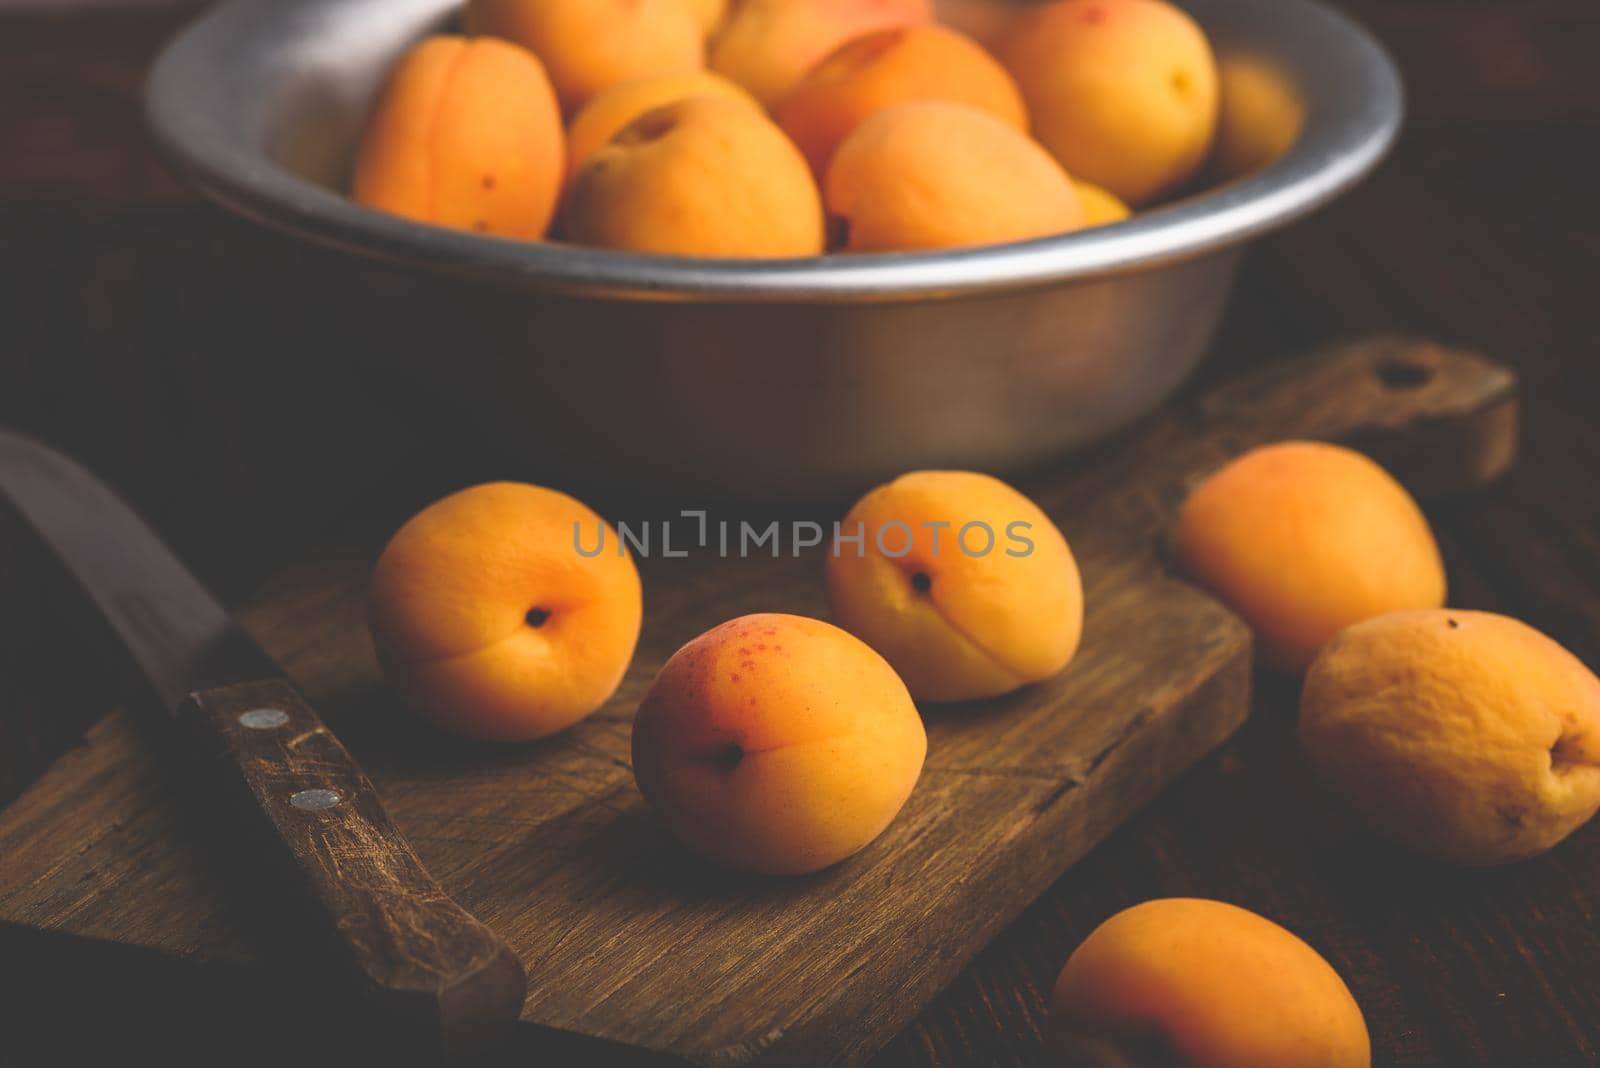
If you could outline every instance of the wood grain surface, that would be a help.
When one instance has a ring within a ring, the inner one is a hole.
[[[364,582],[377,546],[358,545],[332,568],[292,569],[244,612],[245,623],[311,694],[369,770],[403,831],[452,896],[501,933],[531,971],[523,1018],[539,1027],[603,1039],[701,1066],[860,1064],[1064,870],[1242,724],[1249,711],[1250,643],[1246,628],[1208,597],[1170,575],[1161,551],[1174,504],[1193,480],[1248,446],[1287,437],[1370,439],[1388,462],[1456,489],[1502,475],[1516,453],[1515,379],[1481,358],[1427,344],[1380,338],[1272,368],[1178,408],[1096,453],[1023,486],[1067,533],[1085,578],[1085,644],[1067,673],[1002,700],[926,709],[930,757],[906,810],[871,848],[831,870],[801,879],[755,879],[717,870],[689,855],[649,815],[633,784],[628,751],[633,708],[661,664],[680,644],[721,621],[758,609],[824,616],[820,549],[798,555],[644,560],[648,618],[635,661],[617,697],[590,719],[544,744],[500,748],[457,744],[409,719],[382,685],[364,625]],[[94,728],[89,745],[62,758],[0,816],[0,850],[10,861],[0,884],[0,934],[25,927],[188,959],[219,957],[263,968],[296,967],[233,923],[260,895],[219,898],[206,886],[218,863],[185,827],[181,809],[194,799],[150,766],[149,746],[115,721]],[[129,809],[146,815],[136,830],[126,822]],[[263,909],[248,922],[269,931]]]
[[[1600,458],[1600,307],[1592,294],[1600,231],[1592,154],[1600,129],[1600,9],[1590,0],[1345,0],[1394,51],[1407,77],[1411,117],[1396,154],[1375,179],[1322,215],[1261,243],[1247,261],[1234,309],[1205,374],[1213,379],[1334,338],[1385,329],[1428,334],[1492,352],[1519,372],[1528,418],[1520,466],[1492,489],[1432,503],[1428,511],[1445,549],[1456,604],[1518,614],[1600,665],[1600,499],[1592,474]],[[295,355],[279,321],[305,285],[302,252],[203,207],[165,176],[139,133],[136,88],[149,55],[200,4],[181,0],[137,10],[0,13],[0,391],[0,417],[68,446],[130,494],[214,586],[238,598],[354,516],[398,516],[394,485],[346,477],[315,509],[261,513],[250,502],[291,489],[259,460],[317,452],[315,440],[261,441],[243,431],[238,409],[285,399],[266,368]],[[1197,893],[1262,911],[1305,936],[1347,976],[1370,1022],[1379,1067],[1578,1068],[1600,1058],[1600,826],[1587,827],[1548,857],[1504,871],[1465,874],[1396,855],[1334,819],[1304,787],[1292,737],[1293,688],[1259,679],[1252,724],[1077,865],[958,977],[873,1063],[896,1068],[1042,1065],[1043,998],[1068,952],[1106,915],[1151,896]],[[258,991],[219,957],[200,982],[139,954],[80,953],[79,943],[53,944],[62,972],[33,979],[2,1010],[64,1040],[95,1032],[114,1053],[216,1062],[272,1050],[276,1032],[249,1012]],[[0,760],[11,794],[109,707],[104,677],[81,670],[75,652],[45,641],[27,583],[5,581],[4,655],[52,679],[49,706],[27,693],[5,693]],[[153,972],[187,995],[196,1028],[179,1034],[149,1023],[135,995]],[[74,1006],[65,1019],[31,1019],[43,995]],[[38,1058],[4,1041],[0,1063],[33,1064]],[[327,1006],[311,997],[298,1010],[310,1022]],[[330,322],[327,348],[345,342]]]

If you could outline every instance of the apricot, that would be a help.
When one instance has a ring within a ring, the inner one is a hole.
[[[1199,170],[1210,149],[1219,116],[1216,66],[1207,38],[1188,15],[1163,0],[1054,0],[1025,12],[1006,34],[998,53],[1017,80],[1032,117],[1034,134],[1074,176],[1098,184],[1136,208],[1177,190]]]
[[[1083,622],[1083,590],[1075,558],[1058,528],[1030,499],[989,475],[959,471],[926,471],[907,474],[866,494],[846,515],[826,566],[828,600],[839,623],[883,654],[918,700],[953,701],[996,696],[1056,675],[1070,662],[1078,646]]]
[[[846,234],[844,245],[854,251],[930,250],[1016,241],[1064,232],[1081,227],[1085,214],[1072,180],[1042,148],[1002,121],[967,105],[938,101],[917,101],[886,108],[861,123],[836,150],[825,179],[825,206]]]
[[[727,17],[729,0],[689,0],[690,5],[695,14],[704,36],[710,37],[718,30]]]
[[[786,136],[764,114],[736,100],[696,96],[645,113],[590,155],[572,181],[564,216],[567,236],[578,243],[638,252],[746,258],[801,257],[822,252],[824,229],[820,198],[806,162]]]
[[[567,150],[570,172],[575,173],[594,152],[640,115],[670,103],[697,96],[712,96],[741,101],[758,110],[759,106],[747,92],[729,80],[709,71],[697,71],[691,73],[639,80],[615,86],[595,96],[575,116],[567,129]]]
[[[590,97],[614,85],[642,78],[684,73],[703,68],[705,51],[701,18],[690,0],[468,0],[466,20],[470,33],[505,38],[529,48],[543,60],[564,110],[570,112],[583,105]]]
[[[1258,448],[1241,456],[1204,481],[1181,507],[1174,544],[1181,569],[1233,608],[1254,629],[1266,663],[1282,671],[1304,672],[1322,645],[1347,625],[1397,609],[1438,607],[1445,601],[1446,579],[1440,553],[1426,519],[1410,495],[1376,463],[1351,449],[1322,443],[1290,442]]]
[[[1159,899],[1128,908],[1102,923],[1072,954],[1055,985],[1050,1004],[1051,1039],[1072,1065],[1094,1068],[1370,1068],[1370,1040],[1363,1014],[1343,980],[1321,955],[1288,930],[1250,911],[1220,902],[1197,899]]]
[[[586,557],[577,546],[589,546],[604,522],[581,502],[552,489],[503,481],[462,490],[427,507],[400,528],[378,559],[369,593],[369,622],[384,674],[413,710],[443,729],[483,740],[524,741],[544,737],[577,722],[601,706],[616,690],[632,657],[642,618],[642,590],[635,565],[613,533],[603,543],[617,548]]]
[[[711,67],[747,88],[767,109],[776,111],[813,66],[844,42],[874,30],[929,21],[932,15],[928,0],[740,0],[711,46],[709,61]]]
[[[355,200],[372,208],[427,223],[523,239],[543,237],[559,200],[565,166],[560,114],[551,86],[539,59],[523,48],[497,40],[435,35],[413,48],[395,67],[368,123],[355,162],[352,190]]]
[[[1600,811],[1600,679],[1570,652],[1538,631],[1505,616],[1449,608],[1392,613],[1347,627],[1328,644],[1311,667],[1303,689],[1299,730],[1302,747],[1317,778],[1378,833],[1429,855],[1469,866],[1522,860],[1549,850]]]
[[[1009,74],[982,48],[963,35],[933,24],[884,29],[852,39],[816,65],[790,94],[781,111],[781,124],[819,174],[823,173],[837,146],[861,121],[893,104],[914,100],[936,99],[964,103],[986,112],[1025,134],[1029,122],[1021,96]]]
[[[1103,189],[1090,183],[1082,181],[1074,182],[1084,213],[1084,228],[1113,224],[1130,218],[1132,213],[1126,204],[1116,197]]]
[[[1212,165],[1219,179],[1234,179],[1265,169],[1287,153],[1298,140],[1304,121],[1305,103],[1289,78],[1269,62],[1254,56],[1233,56],[1219,62],[1220,116]]]
[[[850,634],[820,620],[781,614],[759,614],[728,621],[686,644],[666,662],[638,710],[632,738],[633,765],[639,789],[666,825],[689,847],[723,866],[766,874],[802,874],[829,867],[865,847],[888,826],[914,789],[926,752],[925,730],[906,687],[883,658]]]

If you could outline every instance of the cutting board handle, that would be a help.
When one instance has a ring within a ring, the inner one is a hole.
[[[393,823],[370,780],[305,699],[286,680],[272,679],[192,693],[179,712],[181,728],[207,757],[271,841],[281,842],[280,867],[306,892],[381,1014],[448,1056],[490,1044],[519,1017],[527,989],[522,963],[500,938],[443,893]]]

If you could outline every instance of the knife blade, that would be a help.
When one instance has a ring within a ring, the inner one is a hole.
[[[519,1016],[527,987],[522,963],[496,934],[461,908],[438,886],[391,820],[369,779],[284,673],[126,503],[83,466],[37,441],[0,427],[0,495],[126,650],[165,712],[222,776],[257,831],[265,830],[283,870],[292,874],[323,921],[327,939],[366,997],[389,1017],[415,1027],[446,1056],[471,1051],[494,1039]]]

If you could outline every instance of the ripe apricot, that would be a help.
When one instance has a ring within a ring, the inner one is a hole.
[[[803,158],[784,134],[760,112],[734,100],[696,96],[645,113],[590,156],[573,180],[564,214],[567,236],[578,243],[639,252],[749,258],[813,256],[822,250],[824,226],[818,191]]]
[[[1178,189],[1199,170],[1210,150],[1219,112],[1216,65],[1205,35],[1187,14],[1162,0],[1054,0],[1026,11],[1008,31],[998,53],[1020,86],[1032,118],[1034,134],[1074,176],[1098,184],[1136,208]]]
[[[689,0],[691,6],[701,27],[703,34],[707,37],[714,35],[727,17],[729,0]]]
[[[781,110],[781,124],[817,172],[823,173],[837,146],[860,122],[888,106],[912,100],[945,100],[972,105],[1024,133],[1029,129],[1026,110],[1016,85],[1004,68],[977,44],[956,32],[931,23],[876,31],[850,40],[815,66],[788,97]]]
[[[709,66],[747,88],[767,109],[776,111],[811,67],[848,39],[879,29],[928,21],[932,17],[928,0],[740,0],[711,46]]]
[[[577,530],[588,544],[603,521],[580,502],[555,490],[517,483],[491,483],[463,490],[429,506],[401,527],[377,561],[369,596],[370,627],[386,677],[411,707],[438,726],[479,740],[528,741],[559,731],[593,712],[615,692],[632,657],[642,618],[642,589],[635,565],[614,535],[604,540],[618,549],[588,558],[578,551]]]
[[[1219,65],[1221,108],[1212,167],[1218,178],[1225,180],[1242,177],[1268,167],[1290,150],[1297,141],[1304,122],[1305,104],[1294,84],[1279,68],[1258,57],[1245,55],[1226,58]]]
[[[1075,559],[1059,529],[1031,500],[996,478],[971,471],[926,471],[907,474],[865,495],[840,523],[840,534],[862,540],[836,543],[826,565],[829,603],[839,623],[884,655],[918,700],[951,701],[997,696],[1058,674],[1077,651],[1083,620],[1083,590]]]
[[[1103,189],[1086,181],[1074,181],[1084,212],[1084,228],[1095,227],[1119,222],[1131,217],[1131,211],[1121,200]]]
[[[704,43],[700,17],[688,0],[468,0],[467,25],[471,33],[505,38],[527,47],[543,59],[564,110],[570,113],[596,94],[617,84],[642,78],[684,73],[704,67]]]
[[[1497,864],[1531,857],[1549,850],[1600,811],[1600,679],[1569,651],[1539,632],[1506,616],[1449,609],[1391,613],[1350,626],[1331,641],[1312,665],[1303,689],[1299,730],[1303,750],[1316,776],[1377,832],[1434,857],[1469,865]]]
[[[1042,147],[991,115],[962,104],[920,100],[879,111],[856,127],[835,152],[825,179],[825,199],[829,213],[845,229],[847,248],[856,251],[930,250],[1016,241],[1073,230],[1083,224],[1084,211],[1071,179]]]
[[[831,866],[863,848],[888,826],[913,791],[927,750],[925,730],[906,688],[883,658],[847,632],[817,619],[766,613],[730,620],[688,643],[668,660],[637,710],[631,756],[639,789],[669,828],[692,849],[727,867],[769,874],[801,874]]]
[[[415,47],[397,64],[382,93],[358,149],[351,194],[368,207],[424,222],[509,237],[535,239],[543,236],[556,208],[564,173],[564,142],[556,99],[539,59],[525,49],[499,40],[435,35]]]
[[[1200,485],[1182,506],[1174,542],[1181,569],[1232,607],[1254,629],[1266,663],[1289,672],[1304,672],[1323,644],[1348,625],[1393,610],[1442,606],[1447,588],[1442,560],[1426,519],[1409,494],[1375,462],[1350,449],[1323,443],[1290,442],[1254,449],[1230,463]]]
[[[741,101],[758,110],[759,106],[749,94],[738,85],[710,71],[697,71],[692,73],[638,80],[615,86],[595,96],[581,109],[569,124],[567,150],[570,171],[574,174],[595,151],[640,115],[664,105],[696,96],[714,96]]]
[[[1071,1065],[1147,1068],[1370,1068],[1370,1039],[1362,1012],[1341,977],[1317,951],[1280,925],[1239,907],[1201,899],[1160,899],[1134,906],[1107,919],[1074,951],[1055,984],[1050,1003],[1052,1042]]]

